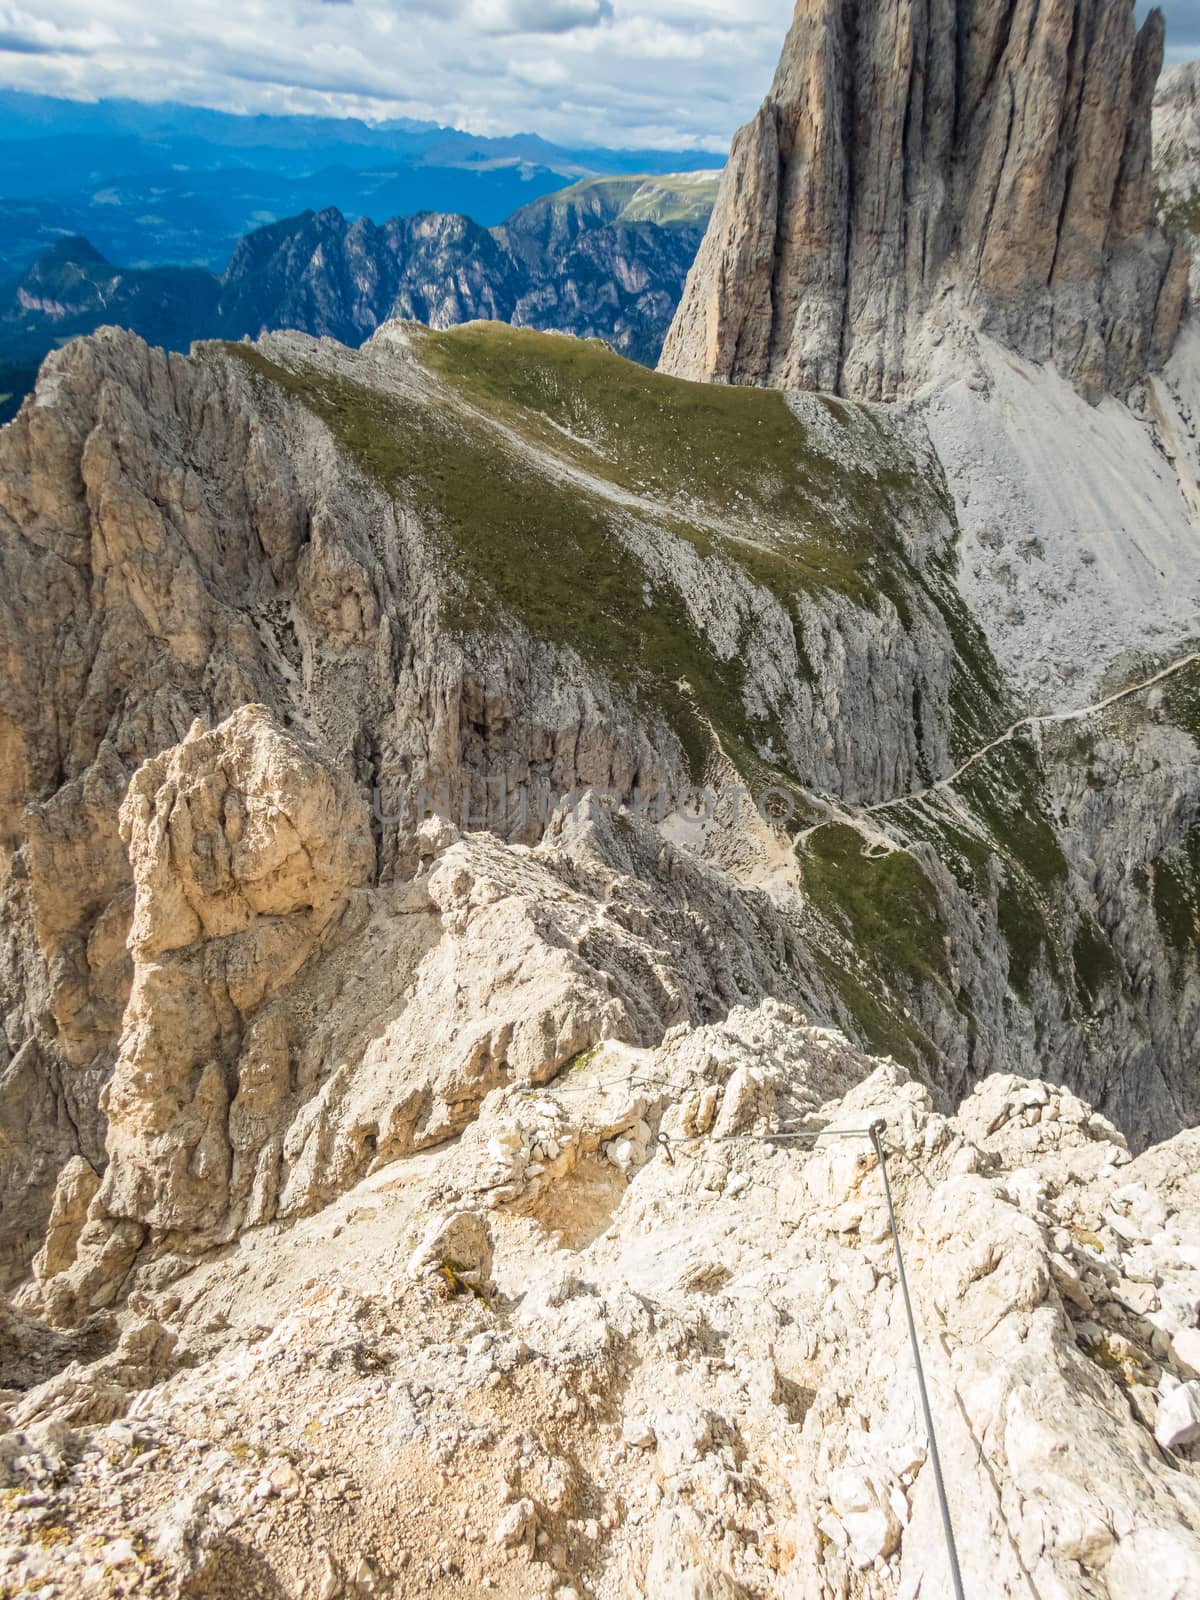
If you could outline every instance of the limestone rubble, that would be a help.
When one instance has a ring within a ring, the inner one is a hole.
[[[118,1349],[114,1319],[103,1312],[74,1337],[92,1348],[25,1392],[7,1394],[0,1450],[3,1582],[50,1594],[269,1595],[776,1596],[797,1600],[948,1593],[945,1558],[877,1166],[868,1139],[831,1137],[882,1117],[967,1594],[1140,1600],[1151,1572],[1160,1595],[1200,1594],[1200,1377],[1194,1325],[1200,1301],[1200,1143],[1189,1133],[1134,1160],[1116,1129],[1067,1092],[1035,1080],[991,1077],[951,1117],[932,1111],[928,1091],[893,1064],[874,1061],[770,1000],[701,1029],[675,1028],[655,1051],[608,1043],[576,1070],[541,1088],[494,1087],[460,1141],[380,1169],[307,1221],[245,1233],[236,1251],[140,1284]],[[764,1137],[782,1125],[827,1135],[805,1146]],[[28,1322],[5,1328],[10,1350]]]

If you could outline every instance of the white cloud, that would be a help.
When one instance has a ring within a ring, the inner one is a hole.
[[[765,93],[792,13],[793,0],[739,0],[734,23],[728,0],[330,0],[176,0],[41,0],[27,10],[0,0],[0,86],[85,97],[126,96],[146,100],[176,99],[228,110],[427,117],[488,134],[534,131],[560,143],[720,149]]]
[[[518,82],[539,89],[560,87],[570,83],[570,75],[561,61],[548,57],[541,57],[526,61],[517,60],[510,63],[507,69],[509,76]]]
[[[488,33],[564,33],[580,27],[594,27],[613,18],[612,0],[468,0],[464,15],[466,23]]]
[[[0,0],[0,85],[82,96],[130,96],[145,100],[178,99],[225,109],[426,117],[487,133],[537,132],[562,144],[721,148],[757,107],[769,85],[795,0],[338,0],[170,0]],[[1168,0],[1169,48],[1174,55],[1199,48],[1196,0]]]

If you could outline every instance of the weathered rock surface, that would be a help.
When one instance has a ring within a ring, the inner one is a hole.
[[[1191,61],[1172,68],[1163,74],[1155,94],[1153,117],[1154,167],[1161,209],[1168,226],[1190,244],[1192,260],[1190,286],[1193,305],[1200,295],[1200,62]]]
[[[134,972],[115,1068],[102,1100],[108,1121],[103,1183],[80,1158],[66,1165],[56,1188],[47,1238],[22,1301],[61,1325],[76,1325],[126,1291],[133,1263],[194,1256],[249,1229],[311,1213],[398,1156],[443,1143],[466,1128],[489,1093],[508,1083],[539,1084],[610,1039],[645,1046],[668,1030],[774,985],[801,992],[799,962],[783,954],[784,923],[765,897],[747,900],[686,860],[666,858],[651,828],[625,848],[626,872],[605,811],[558,819],[537,850],[516,848],[433,821],[420,830],[421,866],[412,881],[373,887],[374,846],[365,804],[344,781],[253,706],[206,735],[198,731],[135,774],[121,815],[137,886],[131,938]]]
[[[1138,31],[1126,0],[1065,0],[1049,6],[984,0],[931,12],[843,0],[800,0],[775,79],[759,115],[736,136],[714,215],[662,354],[662,369],[677,376],[820,390],[875,399],[893,399],[926,383],[945,343],[958,361],[975,328],[1033,361],[1055,364],[1093,402],[1105,393],[1123,394],[1169,354],[1186,297],[1188,258],[1157,226],[1151,160],[1151,104],[1163,53],[1163,17],[1154,11]]]
[[[0,1400],[0,1516],[7,1581],[76,1595],[124,1593],[137,1581],[167,1596],[274,1593],[547,1595],[752,1597],[756,1600],[894,1600],[947,1588],[944,1548],[876,1156],[857,1130],[880,1116],[967,1594],[1141,1600],[1149,1573],[1180,1597],[1200,1587],[1200,1448],[1189,1435],[1193,1380],[1181,1360],[1200,1308],[1200,1148],[1191,1134],[1133,1160],[1116,1129],[1073,1095],[1034,1079],[990,1077],[953,1117],[935,1113],[923,1086],[769,1001],[701,1029],[676,1028],[654,1052],[609,1043],[584,1067],[529,1094],[511,1085],[492,1090],[457,1144],[393,1162],[310,1220],[246,1234],[235,1257],[212,1257],[164,1284],[149,1262],[138,1268],[122,1335],[100,1358],[58,1350],[59,1370]],[[769,1138],[797,1126],[817,1136],[811,1146]]]
[[[1200,784],[1187,712],[1141,699],[1080,729],[1113,745],[1083,776],[1069,748],[1023,736],[951,775],[1011,718],[1001,680],[950,581],[953,528],[935,458],[912,416],[885,427],[870,408],[727,389],[685,390],[687,426],[660,429],[676,386],[591,347],[492,327],[436,337],[392,328],[359,353],[294,337],[168,359],[117,333],[71,347],[48,365],[37,399],[1,437],[0,854],[4,937],[0,947],[0,1195],[12,1274],[45,1247],[38,1303],[60,1323],[117,1300],[136,1261],[191,1255],[249,1228],[313,1212],[388,1160],[460,1134],[487,1093],[511,1081],[539,1084],[607,1038],[649,1047],[673,1025],[711,1021],[742,1000],[774,993],[905,1058],[955,1098],[988,1070],[1053,1071],[1144,1144],[1193,1117],[1200,1000],[1188,961]],[[565,556],[603,575],[601,608],[577,614],[558,583]],[[699,774],[740,787],[695,821],[667,813]],[[521,396],[497,421],[472,385],[501,371]],[[464,541],[457,481],[482,484]],[[104,1184],[84,1199],[78,1156]]]
[[[374,877],[375,851],[366,799],[344,778],[279,730],[262,707],[244,707],[210,735],[196,727],[183,744],[147,763],[134,775],[121,811],[122,836],[128,847],[135,894],[129,945],[135,969],[113,1076],[105,1092],[108,1163],[97,1203],[105,1214],[170,1235],[215,1229],[237,1194],[253,1215],[270,1216],[275,1175],[268,1167],[261,1125],[289,1090],[287,1057],[268,1009],[271,1000],[311,958],[357,888]]]
[[[686,757],[660,710],[636,715],[627,691],[557,637],[458,631],[439,620],[445,558],[433,480],[419,467],[401,496],[360,471],[316,413],[218,348],[192,360],[151,352],[133,337],[111,333],[71,346],[48,366],[38,398],[0,437],[0,492],[6,520],[0,562],[0,888],[4,934],[0,949],[0,1161],[16,1247],[27,1259],[38,1249],[59,1169],[77,1153],[102,1166],[105,1138],[98,1093],[112,1070],[132,977],[128,938],[135,883],[116,817],[134,771],[184,739],[197,717],[208,729],[248,704],[259,705],[375,797],[380,876],[408,875],[416,856],[413,804],[423,790],[449,810],[533,843],[545,826],[544,800],[596,785],[624,796],[682,787]],[[798,650],[787,603],[764,593],[735,562],[705,561],[669,531],[671,511],[650,495],[630,505],[615,494],[607,510],[637,591],[689,592],[675,635],[703,671],[754,641],[754,715],[776,718],[822,781],[871,796],[909,778],[927,748],[938,760],[948,738],[950,687],[937,666],[954,648],[937,603],[927,595],[903,618],[891,607],[882,638],[861,605],[836,596],[818,618],[829,693],[788,669]],[[278,346],[284,359],[407,409],[414,422],[455,413],[452,397],[413,360],[402,337],[359,356],[308,341]],[[928,567],[950,531],[938,497],[920,485],[893,512],[910,560]],[[850,740],[837,712],[851,676],[880,712],[876,734]],[[870,471],[919,470],[904,444],[887,445]],[[495,813],[495,774],[525,806]],[[491,442],[466,435],[465,471]],[[547,471],[529,450],[509,472]],[[880,437],[863,418],[856,435],[880,452]],[[575,514],[552,466],[549,477],[568,517]],[[847,448],[826,424],[831,462]],[[925,727],[912,725],[914,698],[925,707]]]
[[[953,492],[968,498],[971,462],[930,448],[948,412],[671,383],[592,346],[480,326],[447,337],[392,326],[359,353],[292,335],[169,359],[114,331],[61,352],[0,444],[0,1243],[16,1293],[0,1320],[0,1582],[72,1595],[438,1594],[904,1600],[945,1587],[938,1521],[870,1125],[882,1116],[969,1593],[1140,1600],[1151,1570],[1184,1595],[1200,1590],[1200,1150],[1195,1056],[1200,1035],[1200,675],[1195,666],[1070,718],[1021,721],[981,630],[955,591]],[[1147,393],[1183,412],[1185,389],[1169,375]],[[1004,352],[980,337],[981,371]]]

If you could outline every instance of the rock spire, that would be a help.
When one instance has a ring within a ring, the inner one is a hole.
[[[1124,391],[1170,351],[1186,297],[1187,259],[1157,225],[1151,160],[1151,108],[1163,54],[1164,22],[1155,10],[1138,31],[1130,0],[932,0],[903,6],[888,0],[799,0],[771,91],[758,114],[736,137],[715,212],[664,349],[662,369],[682,377],[827,390],[870,399],[892,399],[919,387],[931,373],[933,349],[976,327],[1031,360],[1054,363],[1090,399]]]

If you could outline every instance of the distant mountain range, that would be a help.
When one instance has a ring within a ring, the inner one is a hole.
[[[267,329],[290,328],[359,345],[387,318],[400,315],[443,328],[481,317],[604,339],[632,360],[655,362],[712,210],[719,175],[702,173],[589,179],[531,203],[489,230],[466,216],[429,211],[376,224],[329,207],[265,226],[242,238],[221,276],[200,268],[165,266],[127,269],[115,266],[85,238],[62,238],[0,292],[0,421],[14,414],[46,352],[107,322],[129,327],[152,343],[183,350],[195,339],[255,336]]]
[[[724,158],[710,152],[568,150],[531,135],[489,139],[432,124],[403,120],[374,124],[348,119],[289,116],[242,116],[172,104],[148,105],[126,101],[88,103],[0,91],[0,275],[23,270],[63,236],[85,236],[105,258],[137,266],[179,263],[221,271],[240,237],[258,226],[311,209],[334,206],[348,216],[386,217],[432,209],[469,215],[486,227],[531,201],[584,177],[683,172],[715,167]]]

